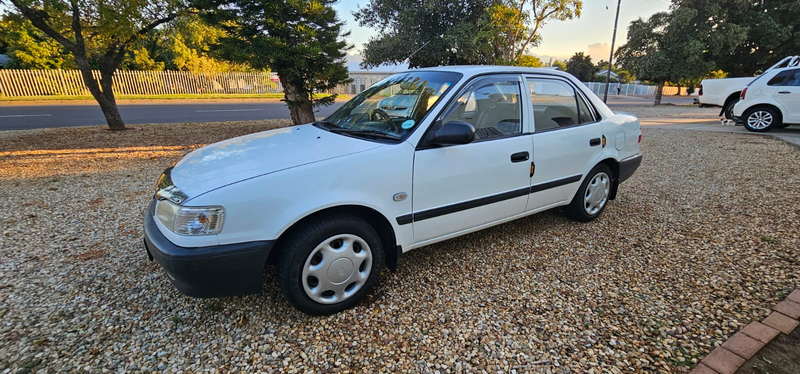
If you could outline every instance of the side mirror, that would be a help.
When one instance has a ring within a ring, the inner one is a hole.
[[[471,124],[461,121],[452,121],[443,125],[439,130],[435,132],[432,143],[439,145],[458,145],[471,143],[475,137],[475,129]]]

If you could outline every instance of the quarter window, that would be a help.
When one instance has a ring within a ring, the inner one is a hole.
[[[509,79],[491,78],[481,80],[469,86],[445,112],[443,123],[454,121],[462,121],[472,124],[476,131],[475,141],[511,136],[522,133],[521,110],[520,100],[521,94],[520,84],[517,80]]]
[[[767,82],[767,86],[787,86],[800,85],[800,82],[797,81],[800,80],[800,70],[787,70],[779,73]]]
[[[576,95],[574,88],[565,82],[552,79],[528,79],[527,83],[531,96],[534,119],[535,131],[541,131],[572,126],[588,122],[594,122],[592,115],[584,101]]]

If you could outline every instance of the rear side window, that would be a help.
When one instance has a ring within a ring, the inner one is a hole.
[[[800,86],[800,69],[797,69],[792,71],[793,74],[787,80],[785,85],[788,86]]]
[[[767,82],[767,86],[786,86],[788,81],[794,76],[795,70],[788,70],[779,73]]]
[[[573,126],[597,121],[589,105],[582,96],[578,95],[575,89],[567,83],[558,79],[535,78],[526,78],[527,84],[531,96],[535,128],[537,132]]]

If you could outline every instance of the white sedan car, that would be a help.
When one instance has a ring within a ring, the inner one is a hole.
[[[553,70],[488,66],[456,66],[416,70],[392,75],[359,94],[323,121],[253,134],[213,144],[190,153],[162,175],[144,219],[146,252],[157,261],[180,292],[193,297],[217,297],[259,293],[266,264],[277,264],[277,280],[284,296],[299,310],[314,315],[334,313],[353,306],[377,284],[382,267],[395,271],[401,253],[559,206],[572,219],[585,222],[597,218],[616,195],[619,184],[631,176],[641,163],[639,120],[631,115],[614,113],[573,76]],[[413,86],[417,96],[403,115],[394,116],[379,108],[380,103],[399,89]]]
[[[765,132],[775,128],[782,128],[794,124],[800,124],[800,67],[790,65],[790,67],[772,69],[751,81],[741,93],[740,100],[733,108],[733,114],[737,121],[742,123],[747,130],[757,132]]]

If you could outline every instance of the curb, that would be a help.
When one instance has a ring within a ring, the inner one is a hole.
[[[787,297],[773,308],[773,312],[761,322],[753,322],[732,336],[724,343],[709,353],[689,374],[733,374],[749,359],[753,356],[780,333],[789,334],[800,325],[800,289],[796,289]]]

